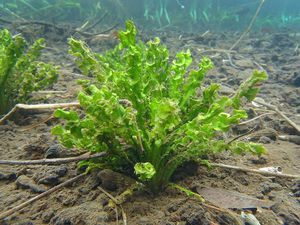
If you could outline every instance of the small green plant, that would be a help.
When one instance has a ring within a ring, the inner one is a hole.
[[[4,114],[12,108],[16,104],[20,102],[27,102],[30,93],[45,88],[57,80],[57,71],[55,67],[50,64],[37,61],[43,47],[44,39],[39,39],[32,45],[29,48],[24,38],[19,35],[13,37],[8,30],[5,29],[0,31],[0,115]]]
[[[221,96],[217,93],[221,85],[213,83],[206,87],[201,86],[205,74],[214,66],[208,58],[203,58],[198,67],[191,70],[192,57],[190,51],[179,52],[174,59],[170,60],[168,49],[160,43],[159,37],[145,44],[136,40],[136,29],[132,21],[127,21],[126,26],[127,30],[119,32],[120,43],[112,50],[102,55],[92,52],[83,42],[72,39],[69,40],[71,54],[75,56],[78,66],[84,74],[91,74],[96,78],[93,82],[81,81],[85,91],[80,92],[78,98],[85,116],[80,116],[74,111],[57,110],[54,116],[67,120],[65,127],[58,125],[52,129],[52,133],[58,136],[61,142],[67,147],[75,147],[93,152],[107,151],[107,157],[82,162],[79,164],[92,167],[109,168],[134,175],[149,188],[155,192],[160,190],[166,186],[175,170],[186,161],[200,161],[202,156],[227,150],[238,153],[247,152],[261,154],[265,151],[264,147],[258,144],[235,141],[229,144],[224,140],[219,138],[221,133],[229,130],[232,125],[236,124],[243,118],[247,117],[246,112],[240,108],[244,99],[253,100],[258,92],[257,85],[267,77],[264,72],[255,71],[251,77],[242,84],[233,97]]]

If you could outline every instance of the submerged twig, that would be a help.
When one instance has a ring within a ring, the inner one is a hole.
[[[116,198],[102,188],[100,187],[97,188],[101,191],[112,200],[115,205],[120,207],[121,209],[122,214],[123,222],[124,225],[127,225],[127,217],[125,212],[122,206]]]
[[[284,119],[293,127],[297,130],[298,133],[300,133],[300,127],[294,122],[290,119],[275,106],[261,101],[255,100],[253,101],[256,103],[262,105],[274,111]]]
[[[70,103],[62,103],[44,104],[37,104],[33,105],[23,104],[18,104],[14,107],[5,115],[0,119],[0,125],[4,123],[4,121],[8,120],[12,115],[20,109],[25,109],[29,110],[38,109],[50,109],[65,108],[76,107],[80,107],[80,106],[79,102],[72,102]]]
[[[211,166],[223,168],[230,169],[232,169],[240,171],[253,173],[265,175],[272,176],[282,177],[285,178],[289,178],[293,179],[300,178],[300,175],[285,174],[281,173],[276,173],[265,171],[260,170],[256,169],[253,169],[241,167],[229,165],[217,163],[210,163]]]
[[[257,127],[256,125],[255,127],[254,127],[248,131],[231,139],[227,144],[228,145],[237,140],[241,138],[242,137],[246,136],[254,131]]]
[[[62,94],[68,92],[66,91],[49,90],[43,90],[45,91],[40,91],[32,92],[32,94]]]
[[[27,126],[20,129],[20,131],[27,131],[34,128],[39,126],[40,125],[45,123],[54,118],[54,116],[52,115],[48,116],[46,117],[48,118],[45,118],[42,120],[34,124],[30,125]]]
[[[84,154],[77,157],[59,158],[50,159],[30,160],[0,160],[0,166],[1,164],[4,165],[51,165],[64,164],[68,163],[75,162],[79,161],[92,159],[105,156],[108,153],[104,152],[100,152],[92,155],[88,154]]]
[[[263,5],[265,0],[260,0],[260,3],[254,15],[245,31],[244,31],[240,37],[232,46],[229,50],[231,50],[235,49],[235,48],[246,35],[251,29],[261,9]]]
[[[13,214],[17,212],[36,201],[51,194],[52,193],[57,191],[64,187],[77,181],[85,175],[86,174],[81,174],[64,182],[34,197],[8,210],[0,214],[0,221]]]
[[[239,217],[235,215],[235,212],[233,212],[228,209],[221,208],[217,206],[213,205],[209,203],[210,204],[206,203],[202,203],[203,206],[210,209],[215,210],[219,212],[226,213],[231,216],[231,217],[234,221],[235,219],[236,225],[242,225],[244,224],[240,219]]]
[[[265,116],[274,114],[276,112],[267,112],[269,113],[265,113],[257,116],[253,118],[246,121],[241,122],[237,125],[244,125],[254,121],[260,118]]]
[[[86,26],[83,30],[84,32],[85,30],[85,32],[90,30],[94,28],[96,26],[103,21],[103,19],[107,16],[108,12],[106,11],[103,15],[102,17],[101,17],[92,24],[90,26]]]

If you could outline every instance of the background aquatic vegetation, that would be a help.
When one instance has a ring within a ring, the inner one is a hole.
[[[123,21],[131,17],[140,24],[146,27],[159,27],[174,26],[183,29],[193,29],[197,28],[222,30],[235,29],[243,29],[248,24],[260,1],[234,0],[223,1],[217,0],[116,0],[112,1],[108,0],[12,0],[3,0],[0,4],[0,14],[15,20],[45,20],[51,22],[83,23],[101,18],[107,11],[109,13],[104,20],[109,24]],[[300,13],[299,15],[300,3],[296,0],[288,0],[284,1],[276,0],[265,1],[263,9],[257,19],[256,28],[261,28],[270,27],[275,28],[290,27],[299,28]]]
[[[100,2],[96,0],[42,0],[44,1],[36,0],[20,0],[6,1],[4,0],[0,8],[2,9],[3,13],[17,17],[17,19],[26,19],[39,20],[41,19],[51,21],[79,21],[95,17],[101,9]]]
[[[214,66],[208,58],[203,58],[197,68],[190,68],[193,59],[189,50],[177,53],[175,58],[171,61],[168,49],[160,43],[160,39],[156,38],[146,43],[136,40],[137,31],[132,21],[127,21],[126,30],[119,32],[120,43],[114,49],[102,54],[94,53],[84,42],[73,39],[69,39],[70,53],[76,57],[76,63],[83,73],[94,77],[94,81],[81,81],[85,89],[77,97],[84,112],[82,116],[74,111],[56,110],[55,116],[67,121],[66,126],[58,125],[52,129],[52,133],[58,136],[62,144],[69,148],[75,147],[93,152],[107,151],[108,155],[100,159],[82,162],[80,166],[101,167],[107,167],[133,175],[134,171],[141,181],[154,191],[160,190],[168,184],[170,178],[176,169],[186,161],[201,161],[201,157],[226,150],[232,151],[236,153],[250,152],[256,154],[261,154],[265,151],[262,145],[236,141],[229,143],[220,138],[220,134],[229,130],[232,125],[236,124],[242,119],[247,117],[246,112],[240,108],[244,99],[253,100],[258,90],[257,85],[266,78],[266,73],[255,71],[251,77],[241,85],[233,97],[220,96],[218,92],[220,85],[213,83],[206,87],[202,85],[205,74]]]
[[[17,103],[23,103],[27,102],[30,92],[37,91],[46,88],[57,80],[57,69],[53,65],[38,61],[38,59],[44,46],[44,39],[39,39],[30,46],[29,46],[21,35],[12,36],[9,31],[4,29],[0,31],[0,116],[8,111]]]

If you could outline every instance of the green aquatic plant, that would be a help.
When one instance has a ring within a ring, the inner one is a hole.
[[[29,95],[31,92],[40,90],[47,87],[55,82],[57,78],[57,69],[53,65],[38,61],[37,60],[39,57],[44,46],[44,39],[38,39],[33,45],[29,46],[21,35],[12,36],[8,30],[5,29],[0,31],[0,115],[4,114],[12,108],[16,104],[20,102],[27,102]]]
[[[69,40],[71,54],[76,57],[77,64],[83,73],[94,77],[94,81],[80,81],[85,89],[77,96],[84,114],[81,115],[74,111],[57,110],[54,115],[59,118],[66,120],[66,124],[57,126],[52,129],[52,134],[57,135],[63,145],[69,148],[75,147],[92,152],[107,152],[106,156],[102,158],[81,162],[79,166],[110,168],[135,176],[150,189],[155,192],[160,190],[166,186],[175,170],[185,162],[190,161],[201,161],[203,156],[227,150],[237,153],[250,152],[256,154],[262,154],[265,150],[263,146],[253,143],[236,141],[229,143],[221,138],[221,134],[228,131],[232,125],[236,124],[242,119],[247,117],[246,112],[240,108],[244,99],[253,100],[258,90],[257,85],[266,78],[266,73],[255,71],[252,76],[241,85],[233,97],[219,96],[220,85],[213,83],[206,87],[202,85],[205,74],[214,66],[209,58],[203,58],[197,68],[190,68],[193,59],[189,50],[177,53],[175,58],[171,61],[168,49],[160,43],[160,38],[144,43],[135,39],[137,31],[132,21],[127,21],[125,30],[119,32],[120,43],[113,49],[103,54],[94,53],[84,42],[73,39]]]

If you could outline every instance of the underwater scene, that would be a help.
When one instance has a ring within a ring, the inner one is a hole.
[[[250,225],[300,225],[300,0],[0,0],[0,225]]]

